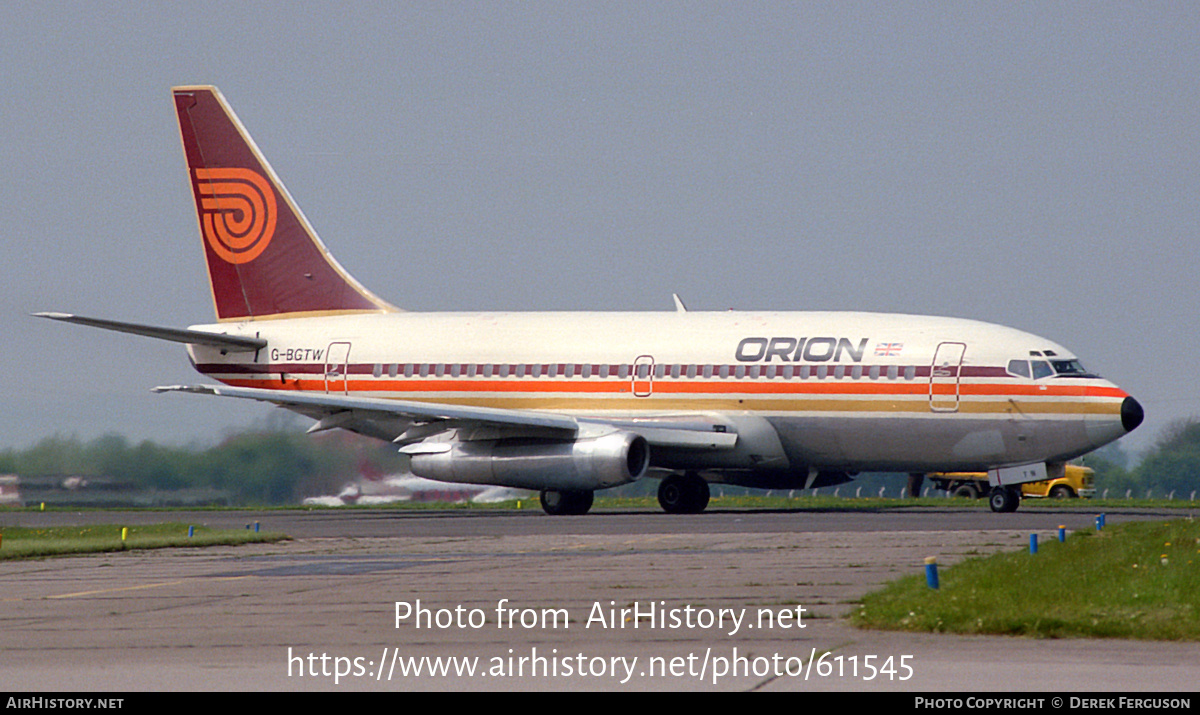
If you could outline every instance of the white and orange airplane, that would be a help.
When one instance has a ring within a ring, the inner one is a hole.
[[[401,311],[366,289],[334,260],[221,94],[212,86],[184,86],[172,91],[218,320],[181,330],[54,313],[39,316],[185,343],[196,370],[220,384],[155,388],[269,402],[318,420],[311,430],[341,428],[396,443],[410,457],[413,474],[432,479],[539,490],[546,513],[583,514],[592,504],[593,492],[650,476],[661,479],[658,499],[666,512],[695,513],[707,507],[710,481],[764,488],[810,488],[848,481],[856,472],[990,471],[992,509],[1009,512],[1019,506],[1018,484],[1057,475],[1066,462],[1136,429],[1144,417],[1140,404],[1114,384],[1086,371],[1070,351],[1044,338],[1000,325],[944,317],[846,312],[691,312],[677,299],[674,312],[418,313]]]

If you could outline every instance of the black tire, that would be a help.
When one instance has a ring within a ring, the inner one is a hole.
[[[660,505],[665,512],[673,514],[689,514],[700,513],[706,508],[710,498],[710,490],[708,484],[704,479],[693,473],[674,474],[662,480],[658,492],[658,498]]]
[[[1017,489],[1010,487],[993,487],[989,495],[989,506],[993,512],[1002,513],[1008,513],[1015,512],[1019,506],[1020,502],[1020,493]]]
[[[545,513],[556,516],[561,515],[583,515],[589,511],[594,501],[594,491],[565,491],[543,490],[540,494],[540,502]]]
[[[963,484],[955,488],[952,493],[952,496],[957,497],[975,499],[980,497],[981,493],[979,489],[973,485],[967,484]]]
[[[1064,499],[1076,498],[1077,494],[1068,486],[1059,484],[1050,490],[1049,495],[1051,498]]]

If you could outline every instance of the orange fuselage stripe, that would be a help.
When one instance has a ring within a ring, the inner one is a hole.
[[[879,386],[889,389],[870,390],[866,385],[808,385],[814,390],[800,390],[800,386],[776,384],[777,390],[734,391],[734,387],[764,387],[760,385],[707,383],[722,390],[700,390],[701,385],[685,385],[691,389],[671,391],[662,388],[673,383],[656,383],[654,396],[635,397],[627,380],[589,383],[583,380],[519,384],[515,381],[470,381],[436,380],[399,381],[372,379],[350,379],[347,392],[380,397],[425,402],[521,409],[564,410],[725,410],[779,412],[862,412],[929,413],[931,404],[928,398],[928,385]],[[1015,389],[978,391],[977,395],[963,391],[963,399],[953,400],[953,392],[936,395],[935,407],[970,414],[1120,414],[1120,402],[1110,398],[1124,398],[1124,391],[1104,388],[1059,388],[1052,392],[1012,385]],[[319,379],[288,379],[284,384],[275,379],[234,379],[222,381],[232,386],[326,393],[326,381]],[[344,380],[332,379],[330,393],[342,394]],[[1056,397],[1052,400],[1021,399],[1029,397]],[[967,395],[992,399],[966,399]],[[395,389],[402,384],[407,390]]]

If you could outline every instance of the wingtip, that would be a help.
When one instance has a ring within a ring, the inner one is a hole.
[[[165,386],[157,386],[151,389],[152,392],[157,394],[171,392],[184,392],[196,394],[216,394],[215,390],[211,386],[199,385],[169,385]]]

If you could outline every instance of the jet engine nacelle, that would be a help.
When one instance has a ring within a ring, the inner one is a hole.
[[[443,481],[497,485],[536,490],[595,490],[619,485],[642,478],[649,464],[649,447],[644,437],[628,432],[614,432],[599,437],[579,439],[571,442],[540,440],[498,440],[443,443],[433,451],[426,451],[434,445],[424,444],[421,450],[411,454],[411,470],[416,476]]]

